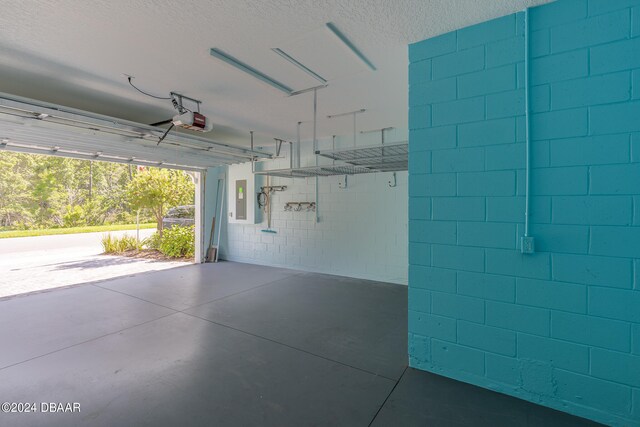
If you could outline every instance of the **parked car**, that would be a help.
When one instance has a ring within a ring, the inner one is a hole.
[[[162,221],[164,230],[173,227],[174,225],[183,226],[190,226],[195,224],[195,205],[187,205],[185,206],[179,206],[169,209],[164,217]]]

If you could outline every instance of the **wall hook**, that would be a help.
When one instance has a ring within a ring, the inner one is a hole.
[[[344,184],[338,183],[338,187],[341,189],[346,189],[348,186],[348,175],[345,175],[344,178]]]
[[[390,188],[391,186],[392,188],[397,186],[397,183],[396,172],[393,172],[392,175],[392,180],[389,180],[388,184]]]
[[[290,202],[286,202],[284,209],[286,211],[293,211],[298,212],[302,211],[306,206],[306,212],[315,211],[316,209],[316,202],[298,202],[292,201]]]

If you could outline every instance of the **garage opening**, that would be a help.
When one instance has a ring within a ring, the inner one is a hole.
[[[195,173],[186,171],[4,151],[0,153],[0,252],[0,298],[81,283],[93,282],[124,276],[188,265],[195,261]]]
[[[1,183],[0,220],[0,298],[63,286],[92,282],[154,270],[158,270],[202,262],[204,258],[204,182],[207,169],[262,157],[261,153],[220,143],[184,132],[167,133],[165,128],[135,123],[0,93],[0,120],[3,124],[0,142]]]

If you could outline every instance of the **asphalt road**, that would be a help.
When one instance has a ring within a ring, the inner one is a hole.
[[[102,255],[101,239],[105,232],[1,239],[0,240],[0,298],[4,297],[76,284],[100,281],[112,278],[126,276],[150,271],[154,271],[186,265],[185,261],[162,261],[107,255]],[[135,230],[109,232],[114,236],[130,235],[135,236]],[[151,235],[156,229],[140,230],[140,238],[143,239]]]

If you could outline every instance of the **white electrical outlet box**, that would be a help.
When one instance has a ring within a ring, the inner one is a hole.
[[[535,241],[534,237],[528,236],[524,236],[522,237],[521,238],[521,252],[524,254],[533,254],[535,251]]]
[[[255,224],[260,222],[259,214],[256,201],[257,196],[256,181],[258,177],[253,174],[251,168],[251,163],[242,163],[228,166],[228,181],[227,185],[228,203],[228,223]]]

